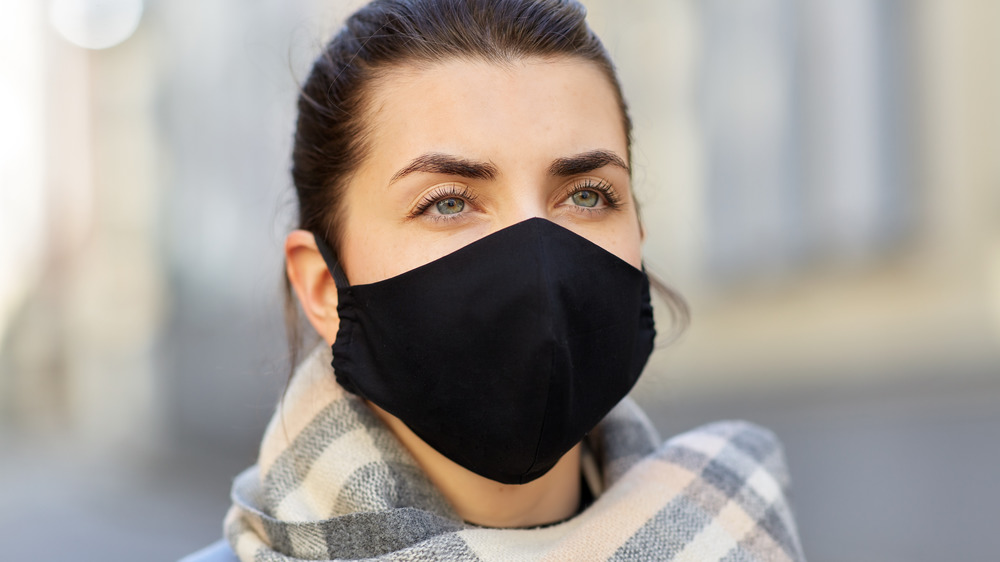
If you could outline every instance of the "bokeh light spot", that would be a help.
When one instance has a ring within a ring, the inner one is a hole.
[[[143,10],[143,0],[52,0],[50,4],[49,17],[51,23],[61,36],[75,45],[90,49],[105,49],[116,45],[128,39],[137,29]]]

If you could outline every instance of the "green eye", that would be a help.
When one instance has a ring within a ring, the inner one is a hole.
[[[451,197],[440,200],[436,204],[436,208],[440,214],[445,215],[455,214],[461,212],[464,208],[465,203],[462,199]]]
[[[582,190],[575,193],[571,196],[573,203],[579,206],[592,208],[598,204],[600,197],[597,192],[590,190]]]

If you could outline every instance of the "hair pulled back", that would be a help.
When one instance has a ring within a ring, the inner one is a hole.
[[[393,69],[454,59],[481,60],[497,64],[510,64],[527,58],[570,57],[593,62],[606,76],[618,99],[629,152],[631,145],[631,123],[615,69],[601,41],[585,23],[586,9],[576,0],[375,0],[354,13],[325,47],[300,90],[297,121],[292,156],[292,176],[298,200],[298,228],[321,235],[339,255],[343,221],[345,188],[367,153],[367,103],[373,82]],[[293,366],[299,343],[297,309],[289,302],[287,323]],[[683,301],[663,286],[671,309],[683,308]],[[286,279],[286,295],[291,301],[291,291]]]

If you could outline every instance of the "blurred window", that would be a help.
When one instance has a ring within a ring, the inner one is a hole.
[[[706,190],[707,274],[722,285],[763,277],[780,277],[818,263],[865,264],[883,256],[900,242],[910,226],[914,194],[902,172],[905,114],[902,5],[899,1],[819,0],[804,3],[787,0],[708,1],[700,3],[704,50],[699,78],[700,100],[709,166]]]

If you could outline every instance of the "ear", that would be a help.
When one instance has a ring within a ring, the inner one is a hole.
[[[337,288],[319,251],[313,233],[303,230],[295,230],[286,236],[285,249],[286,272],[298,299],[311,325],[331,346],[334,341],[339,327],[339,317],[337,313]]]

